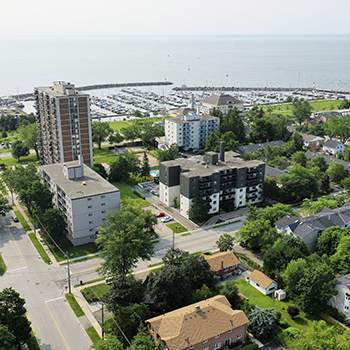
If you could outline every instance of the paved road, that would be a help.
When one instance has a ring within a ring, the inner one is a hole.
[[[7,287],[13,287],[26,301],[27,314],[42,350],[86,350],[90,347],[91,342],[66,300],[64,295],[67,278],[67,271],[65,266],[50,266],[44,263],[38,255],[29,238],[22,228],[20,223],[14,223],[9,215],[4,218],[0,218],[0,251],[7,266],[7,272],[0,279],[0,288],[1,290]]]

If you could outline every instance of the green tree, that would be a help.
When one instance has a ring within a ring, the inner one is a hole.
[[[332,296],[336,294],[335,287],[335,278],[334,273],[328,261],[324,261],[316,256],[311,256],[306,259],[301,258],[290,262],[285,272],[282,276],[285,283],[285,289],[287,292],[305,312],[315,314],[326,307],[328,301]]]
[[[248,318],[250,322],[248,326],[252,331],[256,337],[261,338],[267,338],[272,331],[273,331],[275,327],[276,317],[273,308],[262,308],[255,306]]]
[[[17,342],[20,344],[26,343],[30,339],[31,335],[30,334],[31,330],[30,323],[26,317],[26,308],[24,307],[25,301],[24,299],[20,298],[20,294],[10,287],[4,289],[0,294],[0,324],[6,325],[8,329],[15,337]]]
[[[124,136],[124,140],[132,140],[132,141],[138,138],[140,138],[142,131],[142,127],[141,123],[138,122],[140,121],[135,121],[137,122],[133,122],[132,125],[129,126],[120,130],[123,136]]]
[[[150,144],[154,144],[155,140],[157,137],[161,137],[165,135],[164,127],[160,125],[153,125],[153,121],[151,120],[146,120],[142,125],[142,132],[140,136],[141,139],[146,143]]]
[[[90,168],[93,170],[105,179],[109,178],[108,177],[108,175],[104,166],[100,163],[94,163],[94,165]]]
[[[163,144],[162,149],[159,149],[156,151],[158,160],[160,162],[177,159],[178,158],[180,157],[180,153],[178,145],[174,143],[175,144],[168,145],[164,145]]]
[[[12,145],[11,152],[12,156],[18,160],[16,161],[20,161],[20,157],[24,157],[29,155],[29,149],[24,142],[20,141],[16,140],[18,141],[14,141]]]
[[[347,172],[345,169],[343,164],[342,163],[334,162],[330,164],[328,169],[327,172],[330,177],[334,182],[339,183],[348,176]]]
[[[304,199],[303,203],[302,204],[301,209],[304,215],[311,215],[316,214],[320,212],[325,208],[331,209],[335,209],[343,206],[345,202],[345,196],[334,197],[333,195],[330,195],[325,197],[321,197],[314,201],[312,201],[308,198]]]
[[[94,344],[90,347],[90,350],[123,350],[125,349],[123,343],[115,336],[111,334],[107,334],[105,338],[100,340]]]
[[[350,161],[350,147],[345,147],[345,149],[343,153],[343,157],[345,161]]]
[[[113,144],[117,144],[121,143],[124,139],[124,137],[121,133],[117,132],[115,132],[109,136],[108,139],[108,140],[111,145]]]
[[[350,271],[350,236],[346,235],[341,237],[335,253],[331,258],[331,261],[335,271],[341,274],[342,275],[348,274]]]
[[[57,242],[61,242],[65,237],[66,223],[63,216],[59,210],[55,208],[51,208],[46,210],[45,211],[41,216],[40,214],[40,227],[44,227],[46,232]]]
[[[233,310],[242,308],[242,300],[240,296],[238,295],[239,291],[238,287],[236,282],[232,281],[227,281],[224,285],[222,289],[220,290],[220,294],[224,295],[228,300],[231,305],[231,307]]]
[[[276,241],[272,247],[266,251],[263,257],[264,265],[264,269],[269,275],[273,272],[277,272],[279,273],[284,271],[292,260],[296,260],[299,258],[304,258],[309,255],[309,253],[305,243],[301,238],[288,235],[284,235]]]
[[[12,211],[12,206],[9,205],[8,202],[7,198],[0,194],[0,215],[5,216],[11,209]]]
[[[337,249],[338,246],[342,237],[350,234],[349,229],[341,228],[343,227],[333,226],[335,227],[330,227],[324,230],[321,235],[317,241],[317,252],[319,256],[323,256],[323,254],[325,254],[329,257],[330,257],[336,253]]]
[[[330,191],[330,178],[328,174],[326,172],[322,177],[321,181],[320,188],[321,193],[326,194],[328,194]]]
[[[335,326],[329,326],[324,320],[312,322],[311,328],[307,335],[307,336],[302,335],[298,337],[293,341],[293,345],[296,350],[349,350],[350,337],[347,331],[342,334],[340,334]]]
[[[143,161],[141,169],[141,175],[144,177],[148,177],[150,173],[150,167],[149,160],[147,154],[147,153],[145,150],[143,157]]]
[[[325,130],[327,135],[332,138],[340,138],[341,142],[345,144],[346,140],[350,137],[350,115],[345,115],[347,116],[340,117],[336,116],[330,117],[325,125]]]
[[[102,142],[106,140],[108,136],[112,135],[114,131],[112,131],[114,130],[110,127],[108,122],[94,121],[93,121],[91,126],[92,130],[92,138],[93,142],[97,144],[99,149],[101,149],[101,146]]]
[[[16,193],[20,193],[21,189],[27,189],[31,183],[36,181],[40,181],[40,177],[38,175],[37,171],[37,167],[32,162],[25,167],[18,165],[14,169],[8,168],[3,172],[3,175],[8,183],[9,183],[9,187],[14,189]]]
[[[316,166],[322,171],[320,172],[325,172],[327,170],[328,166],[325,160],[322,156],[316,156],[310,160],[309,165],[313,167]]]
[[[134,154],[131,152],[125,152],[117,157],[115,162],[111,163],[109,175],[109,181],[112,182],[121,181],[125,181],[129,179],[131,173],[137,175],[140,170],[140,161],[136,154]]]
[[[142,118],[142,113],[137,109],[136,109],[133,114],[134,116],[134,117],[138,118]]]
[[[193,199],[189,211],[188,209],[188,214],[190,219],[197,223],[203,223],[206,221],[209,210],[209,207],[205,200],[197,193]]]
[[[303,122],[308,119],[311,115],[313,107],[311,106],[307,100],[302,101],[298,100],[300,101],[294,101],[292,105],[292,108],[295,120],[301,125],[302,123]]]
[[[316,196],[319,192],[318,188],[319,186],[317,180],[310,171],[300,166],[295,164],[289,171],[289,175],[283,174],[280,177],[279,182],[282,186],[281,191],[281,198],[283,198],[285,202],[290,203],[300,201],[306,198],[310,198],[312,194],[312,196]]]
[[[345,98],[345,99],[342,100],[338,107],[340,109],[349,109],[350,107],[350,101]]]
[[[36,124],[29,124],[27,125],[23,125],[18,128],[19,139],[25,142],[29,149],[34,149],[36,153],[37,157],[37,159],[39,159],[38,142],[38,137],[37,128]]]
[[[304,167],[306,167],[307,163],[308,163],[308,159],[306,157],[304,152],[302,151],[300,151],[293,154],[292,158],[292,162],[295,163],[296,163]]]
[[[240,144],[244,143],[246,138],[245,135],[245,129],[244,120],[243,116],[237,108],[232,108],[227,114],[222,116],[220,123],[219,129],[220,135],[224,134],[230,131],[232,131],[236,137]]]
[[[243,246],[246,246],[248,249],[256,251],[264,251],[270,248],[274,243],[276,239],[280,236],[277,232],[276,228],[271,227],[269,220],[257,220],[252,222],[244,222],[242,228],[237,232],[236,236]]]
[[[203,286],[199,289],[196,290],[191,297],[190,303],[196,303],[203,300],[210,298],[216,295],[217,295],[217,291],[210,288],[205,284],[203,284]]]
[[[137,279],[132,275],[119,275],[114,277],[112,287],[103,295],[103,299],[104,299],[107,305],[109,310],[116,314],[118,307],[125,307],[131,304],[136,304],[141,302],[144,298],[144,291],[141,279]]]
[[[135,350],[133,349],[142,350],[153,350],[155,349],[155,345],[153,341],[150,337],[145,328],[141,328],[141,329],[134,337],[132,341],[132,347],[127,349],[128,350]]]
[[[287,215],[294,216],[300,216],[292,207],[291,205],[287,205],[280,203],[279,203],[270,207],[262,208],[259,209],[259,210],[261,214],[261,218],[264,220],[268,220],[271,226],[273,227],[276,222],[282,218]]]
[[[95,241],[100,251],[100,256],[104,260],[99,268],[99,272],[104,275],[127,275],[131,269],[135,268],[138,259],[149,260],[154,253],[154,247],[148,230],[144,230],[151,224],[151,228],[153,228],[153,224],[156,220],[155,215],[149,210],[145,211],[140,208],[134,208],[124,203],[122,209],[113,213],[107,214],[107,219],[100,228],[100,233]]]
[[[280,198],[281,194],[280,188],[278,186],[278,181],[274,178],[272,178],[265,176],[265,180],[263,186],[263,193],[264,197],[270,198],[276,200]]]
[[[304,142],[303,138],[301,134],[297,132],[294,132],[291,137],[290,140],[290,142],[288,142],[282,147],[286,149],[284,150],[287,151],[289,147],[296,150],[290,154],[292,154],[296,151],[302,151],[304,146]]]
[[[223,252],[230,250],[232,250],[234,245],[234,237],[227,233],[223,233],[216,242],[216,244],[220,251]]]
[[[7,132],[4,130],[2,132],[2,138],[7,138],[8,136]]]
[[[265,142],[270,141],[274,139],[274,134],[273,125],[270,121],[269,118],[260,118],[255,120],[253,126],[252,125],[252,130],[249,134],[250,139],[252,143]]]
[[[15,336],[11,333],[6,325],[0,324],[0,347],[1,349],[12,350],[17,350],[18,348],[18,344],[17,344]]]

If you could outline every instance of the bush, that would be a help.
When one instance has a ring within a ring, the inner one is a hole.
[[[252,268],[257,270],[262,271],[263,269],[263,267],[254,261],[248,258],[241,254],[237,253],[234,254],[238,257],[237,258],[245,260]]]
[[[288,327],[285,331],[290,337],[294,338],[300,335],[300,333],[301,333],[299,329],[292,327]]]
[[[89,288],[85,288],[81,290],[81,292],[83,296],[89,304],[90,303],[91,303],[99,300],[93,292],[91,292]]]
[[[275,314],[276,321],[279,321],[281,319],[282,313],[280,311],[276,310],[274,310],[274,314]]]
[[[254,350],[259,349],[259,346],[255,343],[251,344],[250,344],[244,347],[240,348],[240,350]]]
[[[140,197],[140,198],[145,199],[145,196],[138,192],[139,191],[133,190],[133,193]]]
[[[282,316],[282,319],[281,317],[279,321],[278,319],[278,323],[282,328],[286,328],[290,325],[288,325],[288,321],[284,318]]]
[[[293,318],[299,315],[300,313],[299,309],[298,308],[298,307],[290,305],[289,304],[287,311],[289,315]]]
[[[346,315],[338,310],[338,309],[329,305],[328,305],[325,313],[327,314],[338,321],[343,323],[346,317]]]

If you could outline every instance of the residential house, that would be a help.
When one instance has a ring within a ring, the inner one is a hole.
[[[212,350],[221,349],[240,340],[245,341],[247,334],[247,324],[250,322],[242,310],[233,310],[226,297],[221,295],[216,296],[199,302],[161,315],[150,319],[146,320],[147,328],[152,338],[156,343],[160,338],[165,344],[164,348],[168,350]]]
[[[338,309],[338,311],[345,314],[346,316],[346,321],[350,320],[350,274],[348,274],[343,276],[336,278],[336,288],[335,288],[338,293],[338,294],[334,296],[329,300],[329,304],[334,307]]]
[[[281,170],[276,167],[272,167],[268,165],[266,165],[265,168],[265,176],[278,180],[280,176],[284,174],[287,175],[288,175],[288,171],[286,170]]]
[[[322,154],[317,153],[312,151],[308,151],[304,153],[308,160],[314,159],[313,158],[315,157],[320,156],[324,158],[328,167],[331,163],[335,162],[342,163],[350,176],[350,162],[345,161],[340,159],[334,158],[336,157],[329,156]]]
[[[309,128],[318,124],[323,124],[323,120],[321,118],[317,117],[310,117],[312,118],[308,118],[306,122],[303,124],[305,125]]]
[[[276,290],[278,289],[278,284],[273,280],[259,270],[254,270],[247,278],[249,281],[250,285],[251,285],[265,295],[268,295],[272,293]]]
[[[236,271],[239,267],[240,262],[233,252],[222,252],[217,254],[211,255],[203,255],[203,256],[209,264],[211,269],[211,270],[215,272],[216,276],[221,277],[230,275]]]
[[[208,114],[211,114],[214,108],[221,111],[222,113],[226,114],[232,109],[236,107],[239,111],[243,111],[244,107],[243,106],[243,101],[239,100],[236,98],[230,95],[226,94],[214,94],[202,100],[201,103],[202,107],[201,108],[202,111]]]
[[[321,146],[322,146],[325,141],[325,138],[313,135],[306,134],[302,133],[301,135],[302,135],[304,142],[304,147],[307,148],[311,149],[320,147]]]
[[[278,146],[276,147],[281,147],[286,143],[283,141],[279,140],[277,141],[273,141],[264,143],[260,143],[251,145],[241,146],[238,148],[238,152],[242,154],[247,153],[245,152],[250,152],[252,153],[256,151],[264,152],[266,148],[270,146],[271,147]]]
[[[327,140],[323,145],[323,151],[333,155],[344,152],[345,148],[345,146],[342,142],[334,140]]]
[[[315,252],[317,245],[317,240],[325,229],[332,226],[347,227],[350,223],[350,202],[346,202],[343,207],[331,210],[332,209],[324,208],[320,213],[304,218],[288,215],[279,220],[275,224],[278,232],[284,232],[293,236],[302,238],[305,242],[308,249],[311,253]]]

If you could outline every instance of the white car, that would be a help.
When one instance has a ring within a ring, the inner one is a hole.
[[[166,217],[165,217],[161,219],[161,222],[165,223],[169,222],[173,220],[172,217],[168,217],[170,216]]]

